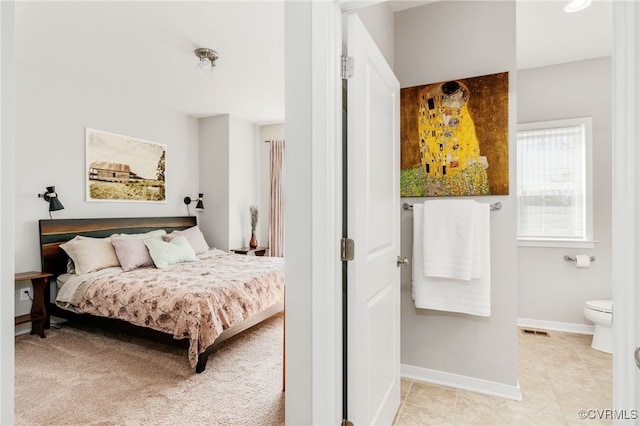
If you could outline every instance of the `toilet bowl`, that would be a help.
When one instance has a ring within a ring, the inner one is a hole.
[[[608,353],[612,353],[612,300],[594,300],[585,302],[584,311],[585,318],[594,323],[595,327],[591,347],[596,350]]]

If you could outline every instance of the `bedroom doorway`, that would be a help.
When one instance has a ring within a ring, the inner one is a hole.
[[[257,175],[258,147],[267,146],[252,123],[278,123],[284,121],[283,104],[268,108],[268,116],[244,115],[268,101],[282,99],[283,85],[270,79],[275,74],[283,75],[283,6],[277,2],[103,2],[27,3],[2,1],[3,106],[15,104],[15,111],[2,107],[3,115],[9,114],[10,121],[3,120],[3,169],[6,178],[3,182],[7,200],[24,199],[30,206],[14,219],[12,213],[5,211],[4,272],[40,269],[40,255],[36,242],[37,219],[46,213],[34,190],[55,180],[67,210],[55,213],[54,218],[163,215],[191,215],[182,200],[203,191],[205,210],[195,213],[201,217],[207,214],[229,216],[212,220],[216,224],[232,221],[231,226],[213,226],[210,243],[226,250],[241,246],[241,239],[236,235],[249,233],[248,208],[262,193],[254,188],[264,181]],[[167,168],[171,189],[166,204],[133,203],[107,204],[86,202],[81,182],[85,164],[84,127],[93,123],[97,127],[168,144]],[[43,85],[31,84],[29,45],[32,39],[65,47],[42,50],[56,53],[46,60],[45,80],[36,77]],[[215,70],[201,75],[194,69],[197,59],[193,49],[210,46],[221,54]],[[63,152],[63,172],[45,169],[22,176],[24,157],[31,163],[45,164],[38,155],[54,156]],[[49,101],[56,104],[56,125],[49,128],[34,110],[26,114],[21,106],[30,105],[35,90],[41,110],[53,110],[46,106]],[[220,149],[233,148],[233,163],[228,155],[212,155],[198,164],[207,149],[220,147],[227,128],[233,141]],[[16,300],[13,287],[2,312],[22,314],[19,309],[30,302]],[[94,52],[92,64],[68,60],[66,55],[80,52]],[[13,402],[13,367],[3,379],[5,392]],[[14,364],[13,345],[2,345],[4,365]],[[200,144],[199,139],[209,123],[220,135]],[[230,120],[205,123],[200,119],[229,111]],[[14,334],[13,314],[3,321],[10,340]],[[209,103],[222,101],[228,92],[233,103],[213,108]],[[26,141],[51,141],[50,149],[41,149]],[[47,137],[31,137],[31,131],[47,133]],[[227,233],[227,240],[222,237],[213,239],[213,232]],[[230,77],[242,78],[241,84],[230,84]],[[267,235],[259,237],[260,246],[267,243]],[[258,226],[258,231],[267,227],[264,219]],[[249,91],[249,99],[243,101],[241,94]],[[39,18],[58,15],[55,21]],[[216,16],[217,24],[211,25],[211,16]],[[260,209],[266,220],[268,208]],[[243,142],[248,139],[251,145],[250,151]],[[125,28],[136,28],[135,34],[128,32]],[[240,48],[245,42],[252,49]],[[149,95],[143,94],[153,83]],[[22,143],[12,144],[16,136]],[[225,173],[229,167],[237,174]],[[93,71],[85,72],[85,64]],[[14,233],[24,237],[13,239]]]

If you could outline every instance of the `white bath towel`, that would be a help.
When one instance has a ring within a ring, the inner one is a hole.
[[[481,273],[479,277],[468,281],[447,278],[433,277],[425,277],[423,270],[423,227],[424,223],[423,204],[415,203],[413,214],[413,226],[412,297],[416,308],[455,312],[487,317],[491,315],[490,230],[489,203],[477,203]]]
[[[458,200],[444,199],[442,200],[425,201],[423,210],[424,220],[423,245],[423,271],[425,276],[458,279],[467,281],[480,277],[480,254],[478,212],[478,203],[473,200]]]

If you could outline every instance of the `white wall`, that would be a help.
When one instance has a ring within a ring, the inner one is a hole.
[[[200,211],[198,222],[207,241],[210,246],[224,250],[229,250],[229,231],[228,226],[217,226],[217,224],[229,223],[229,140],[230,126],[229,115],[223,115],[199,119],[200,130],[199,149],[199,192],[203,193],[204,210]]]
[[[45,186],[54,185],[65,208],[52,214],[54,218],[106,217],[186,215],[187,210],[181,199],[198,191],[198,120],[182,114],[157,108],[153,104],[137,98],[134,93],[105,86],[95,80],[91,74],[85,74],[83,78],[68,78],[64,67],[50,66],[47,61],[41,61],[33,52],[42,49],[55,52],[74,47],[70,38],[71,30],[62,34],[50,32],[46,38],[33,36],[40,33],[41,28],[31,28],[29,12],[38,13],[29,8],[16,7],[16,171],[15,204],[20,213],[16,218],[15,232],[19,237],[16,243],[16,271],[22,271],[41,268],[38,238],[38,219],[49,219],[47,204],[36,194],[44,192]],[[87,202],[85,198],[85,127],[118,133],[166,144],[167,148],[166,185],[167,203],[119,202]]]
[[[611,106],[612,96],[611,57],[518,71],[518,122],[522,123],[580,117],[593,117],[593,218],[595,249],[518,247],[518,316],[523,319],[550,322],[552,326],[571,329],[578,325],[577,332],[583,324],[593,325],[583,317],[583,309],[585,300],[602,299],[612,299],[611,240],[611,195],[612,149]],[[589,269],[577,269],[574,263],[565,261],[563,255],[585,253],[597,257]]]
[[[258,190],[260,173],[259,144],[259,130],[256,125],[236,117],[230,117],[229,157],[229,239],[230,249],[248,246],[251,237],[250,214],[249,209],[251,205],[259,205],[260,197]],[[263,219],[259,219],[258,228],[260,229],[266,225]],[[259,245],[266,245],[267,241],[259,241]]]
[[[513,136],[515,132],[515,3],[511,2],[439,2],[395,13],[395,71],[403,88],[459,78],[464,78],[508,71],[510,75],[509,89],[510,177],[510,196],[476,198],[481,202],[502,201],[503,210],[491,212],[491,233],[492,313],[490,318],[416,309],[411,299],[411,273],[408,267],[402,274],[402,347],[401,358],[404,374],[461,385],[483,391],[517,398],[520,394],[517,385],[517,281],[515,233],[515,156]],[[402,212],[402,255],[411,258],[412,233],[412,212]],[[400,200],[411,203],[422,202],[421,197]]]
[[[355,11],[376,44],[378,48],[392,69],[394,68],[394,14],[388,2],[385,1],[365,8],[360,8]],[[345,19],[343,25],[347,22]]]
[[[64,79],[63,70],[50,69],[31,53],[39,48],[63,48],[65,40],[53,40],[51,47],[42,40],[32,40],[26,31],[17,31],[16,36],[16,120],[16,171],[15,204],[20,213],[15,219],[16,245],[15,271],[40,270],[40,250],[38,241],[38,219],[49,219],[47,204],[36,194],[44,192],[46,186],[54,185],[65,208],[52,214],[53,218],[155,216],[186,215],[187,211],[182,201],[184,196],[197,194],[198,189],[198,119],[169,111],[158,110],[151,104],[145,104],[125,92],[117,93],[92,83],[89,75],[84,81]],[[85,126],[167,144],[166,176],[166,203],[119,202],[87,202],[85,198]],[[30,303],[16,301],[17,312],[30,309]]]
[[[47,204],[36,194],[44,192],[46,186],[54,184],[65,209],[51,214],[55,218],[187,215],[186,207],[182,201],[185,195],[196,193],[198,188],[197,145],[198,130],[196,119],[165,111],[155,111],[151,105],[141,107],[125,100],[120,96],[114,97],[95,86],[89,93],[75,91],[72,82],[49,80],[47,84],[38,84],[39,76],[26,70],[30,65],[19,62],[17,68],[21,78],[17,81],[16,132],[16,187],[15,204],[21,213],[16,218],[16,233],[21,236],[16,243],[16,271],[39,269],[38,219],[48,219]],[[167,145],[166,188],[167,203],[116,202],[86,202],[85,197],[85,126],[142,138]],[[27,53],[18,46],[17,57]]]
[[[52,213],[53,218],[152,216],[186,215],[187,211],[181,199],[198,191],[197,147],[198,137],[197,120],[174,112],[158,110],[152,105],[141,104],[138,99],[91,84],[90,75],[85,81],[67,80],[58,71],[45,67],[31,54],[43,40],[31,40],[26,32],[18,31],[16,35],[16,72],[19,77],[16,81],[16,170],[15,205],[20,212],[15,221],[16,242],[15,251],[15,271],[41,270],[38,232],[38,219],[49,219],[47,204],[36,194],[44,192],[46,186],[54,184],[65,209]],[[166,178],[167,203],[116,202],[87,202],[85,198],[85,126],[167,144]],[[23,313],[30,309],[30,303],[16,301],[16,313]],[[61,48],[65,43],[59,39],[54,48]],[[30,285],[22,282],[16,289]]]
[[[205,209],[199,213],[199,223],[210,246],[225,250],[248,246],[251,233],[249,217],[249,206],[260,203],[261,153],[259,143],[259,128],[254,124],[226,114],[200,119],[200,143],[199,162],[200,187],[205,199]],[[263,218],[259,220],[259,225],[266,226]],[[259,244],[266,244],[266,240],[259,240]]]

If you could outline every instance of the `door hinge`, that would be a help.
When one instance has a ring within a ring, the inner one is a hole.
[[[353,426],[353,423],[345,419],[343,419],[341,425],[342,426]]]
[[[342,56],[341,59],[341,78],[344,80],[348,79],[353,77],[354,69],[354,58],[349,56]]]
[[[341,261],[353,261],[354,257],[354,240],[347,238],[342,238],[341,241]]]

